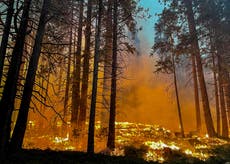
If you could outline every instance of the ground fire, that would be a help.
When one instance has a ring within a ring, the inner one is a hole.
[[[108,153],[106,149],[105,151],[106,134],[102,132],[100,126],[100,122],[96,122],[96,131],[95,138],[97,147],[95,151],[98,153],[105,153],[116,156],[123,156],[127,154],[130,149],[134,149],[143,153],[143,158],[148,161],[154,161],[163,162],[172,155],[178,154],[182,154],[186,156],[191,157],[197,158],[204,161],[211,157],[216,155],[212,151],[215,147],[229,144],[229,142],[225,140],[216,138],[211,138],[207,135],[199,136],[190,134],[185,138],[181,138],[175,135],[175,133],[160,126],[156,125],[151,125],[138,123],[120,122],[116,122],[116,149]],[[24,142],[23,147],[27,149],[39,149],[46,150],[46,149],[62,151],[64,150],[79,151],[86,151],[85,148],[87,146],[81,143],[86,143],[87,139],[86,140],[87,134],[83,134],[80,136],[74,139],[70,136],[70,131],[63,135],[60,128],[55,131],[49,133],[47,130],[47,134],[40,133],[38,129],[36,131],[36,125],[34,125],[26,132],[26,136]]]

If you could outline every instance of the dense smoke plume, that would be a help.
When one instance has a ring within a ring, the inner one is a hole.
[[[175,94],[173,82],[173,76],[169,74],[154,73],[155,58],[150,56],[142,51],[142,55],[138,56],[130,56],[128,60],[128,64],[124,74],[126,78],[122,80],[121,85],[121,93],[119,97],[118,114],[117,119],[120,121],[138,122],[151,124],[155,124],[163,126],[172,130],[179,131],[179,124],[177,111],[175,99]],[[185,128],[185,131],[194,131],[196,126],[195,123],[195,111],[193,97],[192,85],[186,86],[188,80],[188,76],[184,70],[178,72],[179,82],[179,92],[181,101],[183,120]]]

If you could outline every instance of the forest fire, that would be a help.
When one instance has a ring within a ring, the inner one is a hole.
[[[25,163],[31,159],[31,163],[72,163],[130,163],[138,159],[142,164],[151,161],[171,163],[230,163],[230,158],[230,35],[229,31],[230,19],[230,5],[229,0],[210,0],[206,1],[186,0],[160,0],[156,1],[142,0],[69,0],[64,1],[52,0],[0,0],[0,163],[14,163],[18,161]]]
[[[133,149],[143,154],[143,158],[148,161],[154,161],[163,162],[173,154],[182,154],[186,156],[191,157],[197,158],[204,161],[210,157],[216,155],[211,152],[211,149],[217,146],[228,144],[228,141],[220,139],[214,138],[210,138],[205,135],[203,137],[193,136],[188,137],[184,138],[179,138],[171,131],[159,126],[155,125],[151,125],[138,123],[120,122],[116,122],[116,149],[112,152],[110,152],[110,155],[121,156],[127,155],[129,149]],[[24,148],[31,149],[37,148],[45,150],[46,149],[57,150],[84,151],[84,147],[87,145],[77,145],[79,139],[83,144],[87,137],[75,139],[72,139],[68,131],[64,138],[60,136],[56,133],[56,135],[52,134],[51,133],[47,135],[43,134],[42,136],[31,136],[29,132],[36,129],[31,129],[27,131],[25,140],[24,141]],[[96,134],[95,138],[96,142],[96,145],[100,145],[95,151],[98,153],[103,153],[105,142],[106,135],[101,134],[100,127],[100,122],[97,122],[96,127]]]

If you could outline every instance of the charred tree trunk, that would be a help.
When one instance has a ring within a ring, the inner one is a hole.
[[[8,5],[7,14],[5,23],[3,33],[0,49],[0,83],[1,83],[3,71],[5,57],[8,43],[9,35],[10,33],[11,23],[14,11],[14,0],[9,0]]]
[[[192,54],[191,59],[192,57],[192,72],[193,76],[194,90],[194,98],[195,102],[196,118],[196,129],[199,134],[201,130],[201,115],[200,110],[199,95],[198,85],[197,76],[197,72],[196,59],[195,54]]]
[[[80,106],[79,123],[79,128],[82,130],[86,129],[85,128],[86,117],[87,111],[87,104],[88,90],[89,72],[89,63],[90,57],[91,31],[91,26],[92,8],[92,0],[88,0],[87,11],[87,16],[85,34],[85,47],[83,65],[83,73],[82,78],[81,95]]]
[[[98,73],[98,68],[100,48],[100,42],[101,28],[102,10],[102,0],[98,0],[98,14],[96,30],[95,41],[95,47],[94,62],[93,79],[92,96],[91,100],[90,117],[89,121],[88,138],[88,142],[87,153],[92,154],[94,153],[94,141],[95,123],[96,104],[97,96],[97,91]]]
[[[197,34],[193,11],[192,0],[183,0],[184,3],[187,10],[186,13],[189,27],[189,31],[191,36],[193,39],[192,46],[196,56],[197,67],[199,83],[200,85],[201,96],[203,105],[204,115],[207,132],[208,133],[210,137],[212,137],[216,136],[216,135],[215,131],[211,114],[209,102],[207,90],[205,81],[204,76],[203,70],[202,61],[200,53],[200,49],[199,47]]]
[[[81,0],[80,3],[79,20],[78,32],[77,37],[78,35],[77,44],[77,50],[75,56],[74,69],[73,74],[73,78],[72,95],[72,111],[71,120],[72,128],[75,135],[76,132],[79,112],[80,98],[80,83],[81,67],[81,63],[82,39],[83,18],[84,6],[84,0]]]
[[[110,90],[109,92],[111,77],[111,68],[112,62],[111,64],[112,58],[112,18],[112,0],[108,0],[107,16],[106,20],[106,24],[105,45],[104,64],[104,69],[103,82],[102,99],[102,103],[101,120],[101,124],[102,128],[106,128],[108,127],[108,123],[109,105],[110,107],[109,100],[109,96]]]
[[[173,71],[174,83],[176,98],[177,106],[179,121],[180,125],[181,135],[183,138],[185,137],[184,132],[184,128],[182,118],[181,107],[180,103],[178,90],[177,79],[176,73],[175,58],[174,60],[175,56],[173,55],[172,54],[172,59]]]
[[[11,151],[17,151],[21,149],[26,128],[31,98],[32,97],[33,87],[35,80],[37,68],[41,50],[42,41],[45,31],[45,27],[48,10],[49,10],[50,0],[44,0],[42,9],[41,13],[37,32],[34,45],[32,54],[30,60],[28,70],[26,77],[26,81],[25,84],[21,103],[17,120],[13,133],[10,145]]]
[[[9,142],[11,127],[11,118],[14,107],[14,105],[17,89],[17,83],[19,75],[20,67],[23,53],[23,49],[25,40],[25,38],[27,31],[27,26],[28,22],[29,12],[31,1],[32,0],[24,0],[23,12],[18,34],[17,33],[16,41],[12,54],[11,62],[7,76],[7,78],[3,92],[3,95],[0,104],[0,135],[0,154],[3,158],[6,152],[7,145]]]
[[[112,64],[112,69],[111,78],[112,76],[111,83],[111,88],[110,103],[110,107],[109,126],[109,130],[108,135],[107,146],[110,150],[114,150],[115,146],[115,128],[116,110],[116,100],[117,82],[117,39],[118,41],[117,37],[118,31],[117,33],[118,27],[118,23],[117,19],[118,13],[118,2],[119,1],[115,0],[113,2],[113,45]]]
[[[69,99],[70,78],[70,73],[71,63],[72,49],[72,45],[73,31],[72,27],[73,19],[73,11],[71,11],[71,20],[70,24],[71,22],[69,33],[69,46],[68,50],[69,48],[68,53],[69,51],[68,58],[67,66],[66,77],[66,85],[65,89],[64,104],[63,117],[65,121],[67,114],[68,103]],[[64,124],[66,124],[65,122]]]

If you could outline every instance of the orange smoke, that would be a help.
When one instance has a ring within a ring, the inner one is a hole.
[[[128,66],[124,74],[127,79],[123,79],[121,83],[122,92],[120,96],[121,100],[118,106],[118,121],[123,121],[138,122],[152,124],[156,124],[161,125],[172,130],[179,131],[179,124],[177,110],[175,102],[174,87],[173,83],[172,75],[164,74],[158,74],[154,73],[154,58],[147,55],[144,55],[136,57],[130,57]],[[180,87],[180,97],[182,109],[183,120],[185,128],[185,131],[194,131],[196,126],[195,123],[195,111],[194,107],[193,100],[192,90],[182,85]]]

